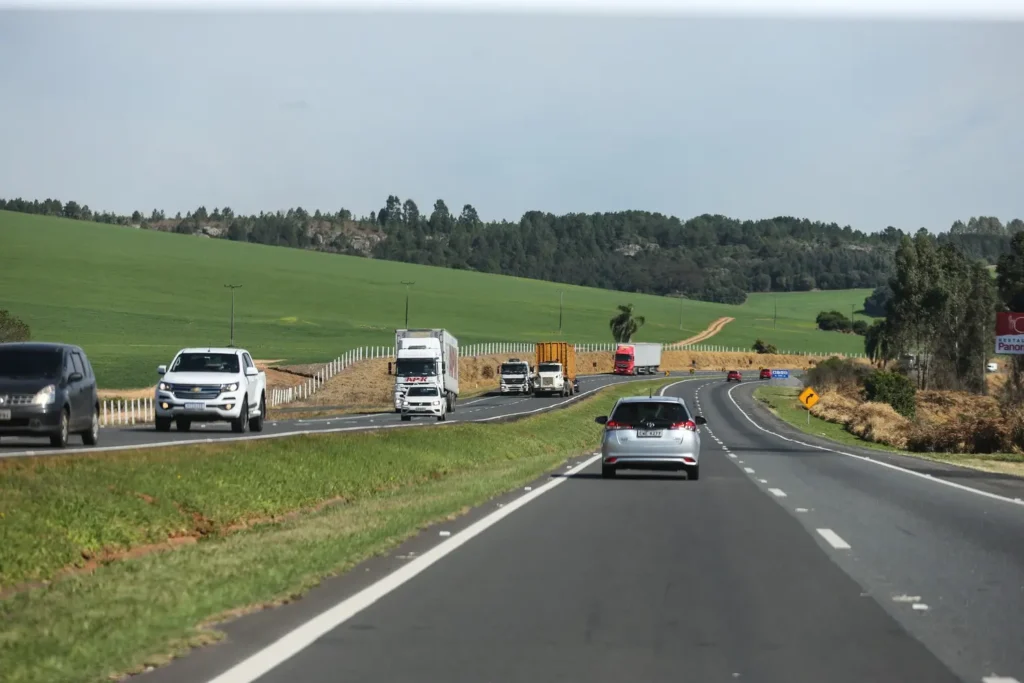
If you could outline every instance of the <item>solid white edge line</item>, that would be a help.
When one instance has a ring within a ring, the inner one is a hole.
[[[600,454],[589,458],[570,470],[489,514],[378,581],[305,622],[277,640],[209,681],[209,683],[250,683],[307,647],[321,637],[388,594],[508,515],[564,482],[599,459]]]
[[[761,431],[786,441],[825,452],[829,452],[845,456],[917,477],[929,481],[996,500],[1020,506],[1024,504],[1024,500],[1010,498],[932,476],[868,457],[804,442],[784,436],[761,426],[750,417],[738,404],[732,395],[732,391],[741,385],[736,385],[727,391],[728,397],[738,411],[753,425]],[[896,455],[903,455],[898,453],[892,453]]]
[[[845,542],[841,537],[832,530],[827,528],[820,528],[815,530],[835,549],[850,549],[850,545]]]

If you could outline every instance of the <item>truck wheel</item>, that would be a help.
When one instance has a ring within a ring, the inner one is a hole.
[[[181,418],[176,420],[176,427],[178,431],[185,432],[189,431],[191,427],[191,421],[187,419]]]
[[[241,413],[239,419],[231,421],[231,428],[234,433],[244,433],[248,427],[249,417],[248,400],[244,399]]]
[[[156,431],[161,432],[166,432],[170,431],[172,420],[169,418],[164,418],[156,417],[155,420],[155,427]]]
[[[437,420],[440,421],[446,421],[447,412],[437,417]]]
[[[261,395],[259,410],[259,415],[250,418],[248,425],[251,432],[262,432],[264,425],[266,408],[265,399],[265,395]]]
[[[406,422],[410,421],[411,417],[412,416],[406,415],[401,415],[401,421]]]

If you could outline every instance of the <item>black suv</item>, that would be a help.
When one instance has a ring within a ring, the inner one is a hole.
[[[99,434],[99,404],[96,380],[91,366],[83,350],[76,346],[62,344],[25,342],[0,344],[0,436],[49,436],[52,446],[66,448],[70,433],[80,433],[85,445],[96,445]]]

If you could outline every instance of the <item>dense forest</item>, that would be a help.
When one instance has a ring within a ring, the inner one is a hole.
[[[358,218],[344,208],[332,214],[298,208],[249,216],[237,215],[229,208],[199,209],[169,219],[162,210],[124,215],[95,211],[74,201],[0,199],[0,209],[219,238],[526,277],[581,285],[740,304],[750,292],[884,287],[893,273],[894,253],[906,233],[893,227],[871,234],[845,227],[786,216],[746,222],[719,215],[703,215],[686,220],[644,211],[556,215],[535,211],[526,212],[518,222],[483,222],[468,203],[457,216],[439,198],[428,215],[421,213],[415,201],[391,195],[380,210]],[[1024,230],[1024,222],[1016,218],[1004,226],[996,217],[979,217],[959,222],[937,237],[938,243],[954,245],[967,256],[993,263],[1008,252],[1011,236]]]

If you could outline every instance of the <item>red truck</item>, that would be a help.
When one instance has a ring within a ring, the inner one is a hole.
[[[629,343],[627,344],[618,344],[613,357],[613,373],[623,375],[656,374],[659,369],[662,351],[662,343]]]

